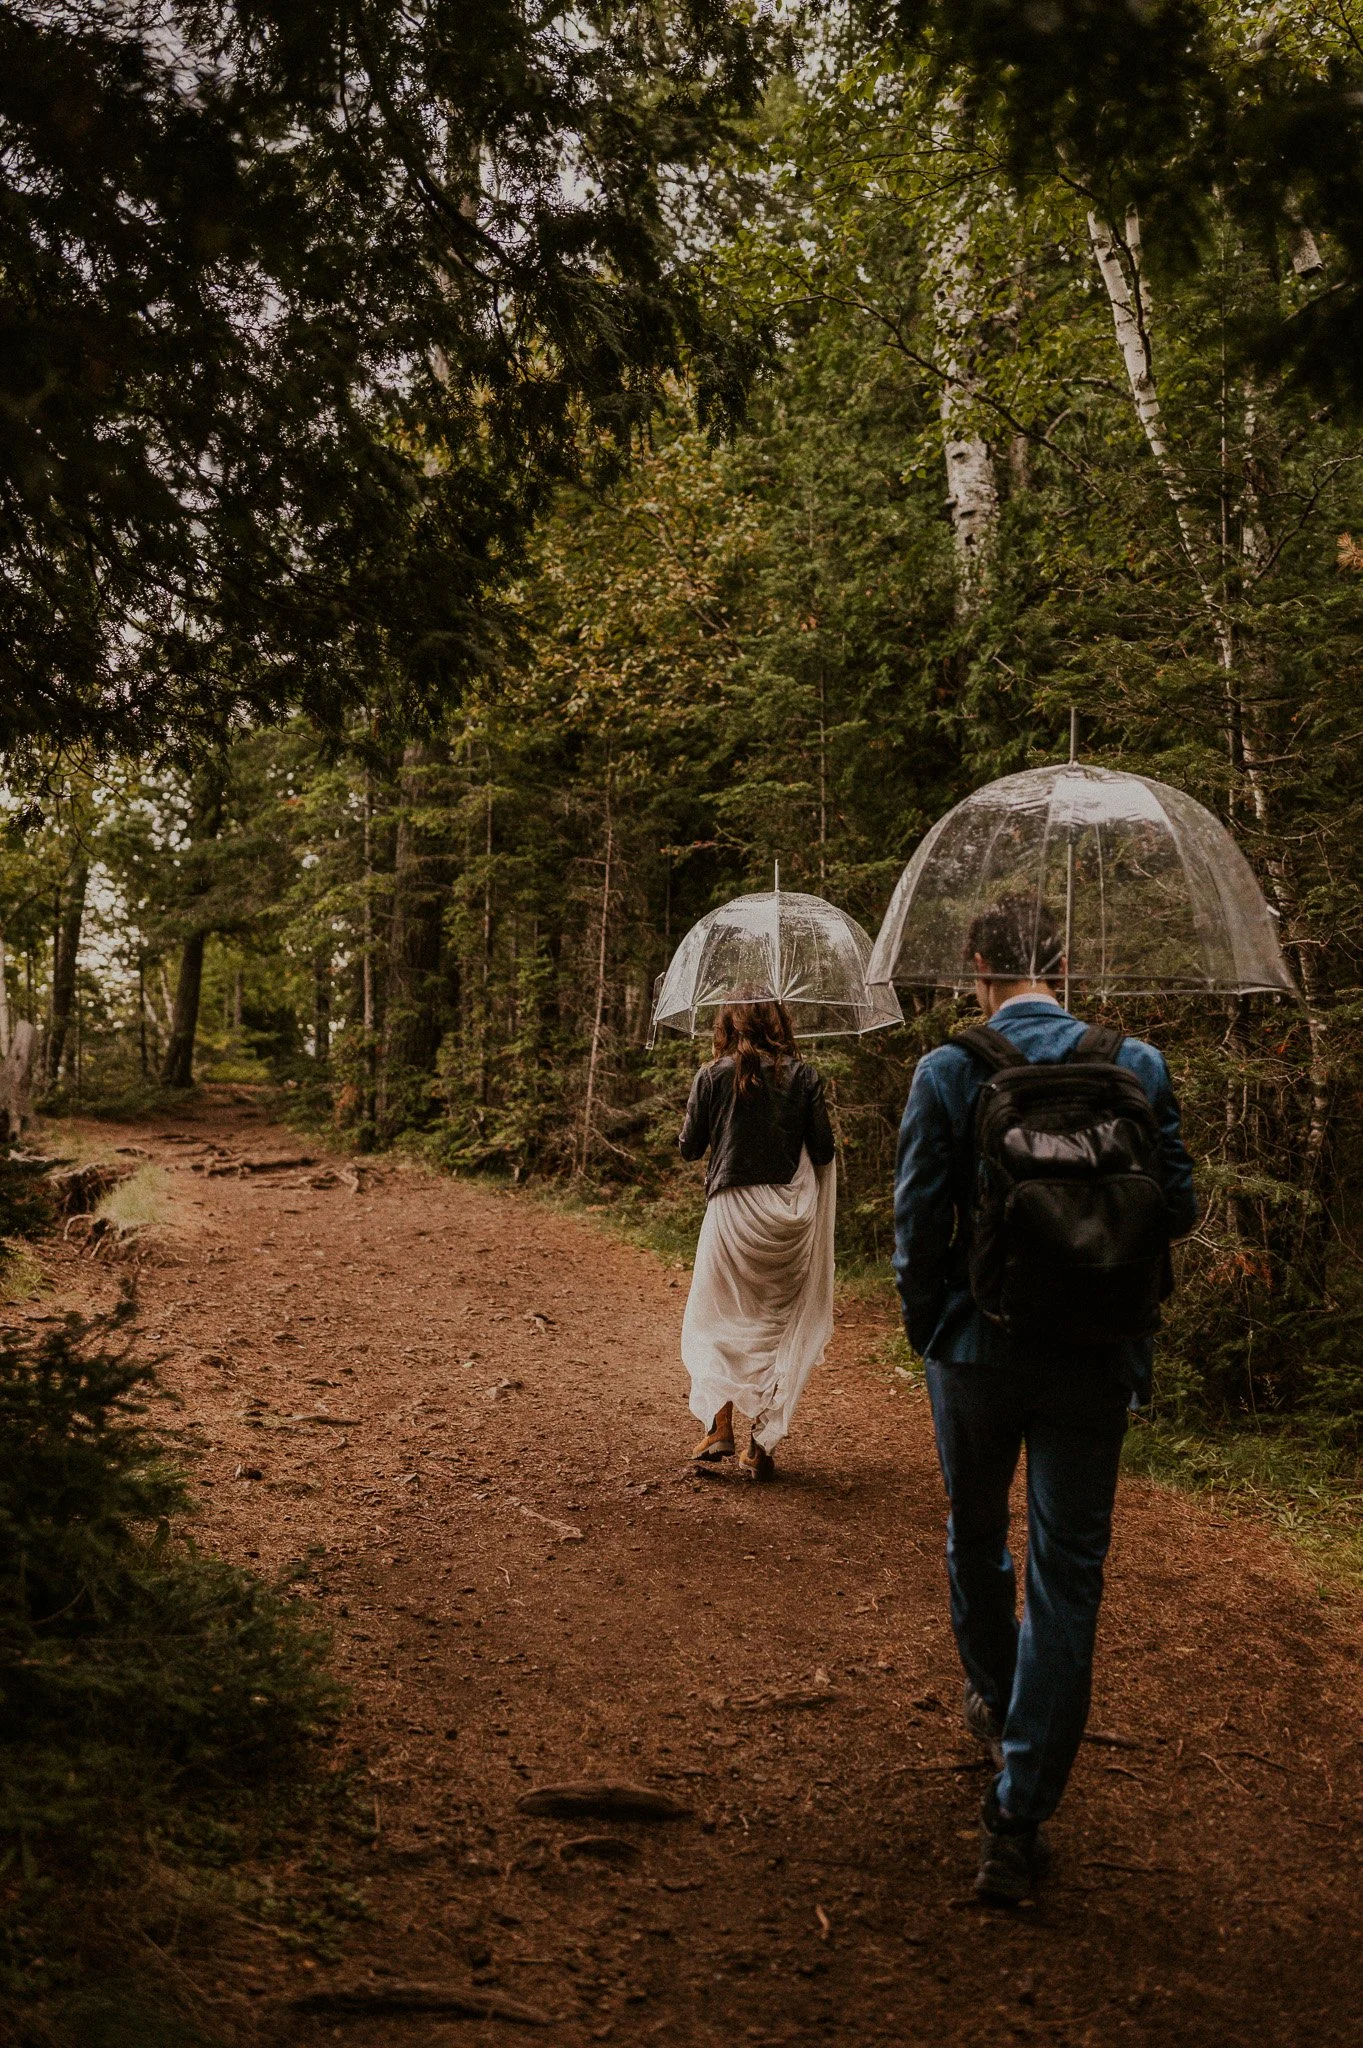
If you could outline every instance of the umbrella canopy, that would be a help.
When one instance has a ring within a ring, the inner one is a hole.
[[[685,937],[656,986],[650,1043],[661,1028],[692,1035],[700,1026],[701,1014],[734,1000],[778,1000],[788,1007],[797,1033],[810,1037],[857,1034],[902,1022],[901,1008],[891,988],[868,989],[865,971],[872,947],[869,935],[849,915],[820,897],[777,889],[736,898],[701,918]]]
[[[901,877],[879,932],[868,969],[870,982],[963,988],[974,978],[964,954],[972,918],[1005,898],[1026,906],[1022,917],[1047,909],[1063,935],[1071,979],[1104,993],[1296,991],[1271,914],[1248,863],[1222,824],[1205,807],[1177,789],[1145,777],[1072,762],[1008,776],[973,793],[932,827]]]

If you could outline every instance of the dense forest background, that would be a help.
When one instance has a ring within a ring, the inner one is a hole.
[[[1346,0],[581,0],[564,12],[493,0],[0,0],[0,1306],[0,2008],[22,2048],[226,2038],[184,1955],[230,1969],[240,1925],[333,1958],[362,1903],[331,1851],[385,1834],[365,1747],[338,1754],[338,1693],[292,1534],[270,1579],[191,1540],[202,1439],[170,1425],[133,1282],[162,1258],[155,1166],[65,1116],[218,1116],[217,1082],[356,1152],[395,1152],[590,1205],[689,1255],[702,1197],[674,1144],[697,1043],[647,1044],[654,979],[699,914],[771,878],[827,895],[873,929],[922,833],[982,780],[1064,756],[1076,713],[1084,756],[1177,783],[1227,822],[1277,911],[1300,1002],[1142,1000],[1121,1016],[1169,1052],[1205,1199],[1161,1350],[1153,1421],[1127,1436],[1133,1464],[1247,1500],[1358,1571],[1363,1399],[1363,666],[1363,20]],[[818,1046],[839,1134],[841,1272],[885,1303],[894,1137],[916,1057],[957,1025],[960,1005],[908,988],[902,1029]],[[225,1342],[193,1366],[244,1393],[250,1382]],[[902,1339],[887,1337],[866,1369],[913,1372]],[[38,1123],[21,1126],[34,1045]]]
[[[1280,914],[1303,1004],[1145,1002],[1122,1018],[1167,1048],[1186,1109],[1207,1210],[1184,1264],[1159,1401],[1177,1415],[1304,1418],[1351,1443],[1362,1393],[1357,1084],[1363,920],[1363,441],[1314,315],[1349,259],[1348,220],[1308,219],[1305,177],[1268,228],[1231,189],[1201,188],[1195,223],[1147,168],[1087,176],[1079,143],[1019,170],[1019,110],[862,17],[802,24],[705,134],[705,169],[670,196],[672,229],[700,281],[675,327],[706,345],[646,348],[647,379],[582,375],[555,395],[551,434],[497,395],[486,359],[469,357],[457,438],[450,417],[394,420],[375,437],[437,490],[458,472],[462,522],[443,556],[437,522],[413,569],[413,530],[441,508],[350,507],[358,549],[368,511],[379,523],[363,586],[323,615],[310,667],[308,604],[289,620],[287,690],[236,688],[266,629],[233,609],[226,570],[208,658],[216,695],[167,698],[155,729],[18,733],[3,796],[1,1042],[20,1016],[40,1026],[46,1102],[92,1107],[209,1078],[281,1083],[297,1116],[363,1149],[407,1144],[447,1168],[575,1183],[683,1226],[698,1212],[673,1144],[696,1047],[646,1044],[653,978],[703,910],[770,877],[830,896],[874,930],[901,867],[931,821],[981,780],[1061,756],[1075,707],[1085,755],[1187,788],[1231,824]],[[819,1051],[837,1098],[846,1257],[885,1258],[894,1137],[914,1058],[956,1022],[957,1007],[911,992],[903,1031]],[[1214,18],[1203,41],[1227,76],[1264,49],[1300,84],[1323,86],[1359,54],[1345,14]],[[468,422],[487,390],[499,424],[484,446]],[[500,520],[497,543],[469,529],[481,492]],[[1271,337],[1309,331],[1319,346],[1299,363]]]

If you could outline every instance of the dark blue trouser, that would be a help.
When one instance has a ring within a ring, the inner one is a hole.
[[[1129,1395],[1116,1378],[1062,1364],[1019,1367],[929,1362],[926,1370],[941,1465],[951,1506],[947,1550],[953,1628],[966,1676],[1003,1723],[1004,1769],[996,1784],[1000,1803],[1015,1817],[1041,1823],[1056,1810],[1077,1753],[1088,1713],[1093,1651]],[[1008,1545],[1010,1487],[1023,1445],[1027,1452],[1028,1546],[1024,1614],[1018,1626],[1014,1564]]]

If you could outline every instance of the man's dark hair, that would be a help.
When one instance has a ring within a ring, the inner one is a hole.
[[[1046,979],[1058,976],[1064,947],[1057,921],[1048,907],[1033,895],[1008,895],[975,916],[969,927],[964,948],[965,964],[972,968],[977,954],[984,960],[991,976],[998,979]]]

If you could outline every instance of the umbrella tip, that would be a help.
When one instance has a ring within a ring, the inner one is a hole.
[[[1077,764],[1078,723],[1078,713],[1076,708],[1071,706],[1069,715],[1070,723],[1070,744],[1069,755],[1070,765]]]
[[[779,858],[774,860],[774,893],[779,895],[780,891],[780,867]]]

